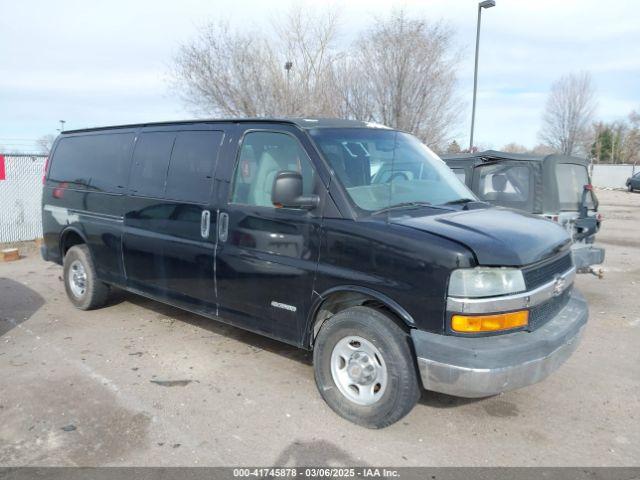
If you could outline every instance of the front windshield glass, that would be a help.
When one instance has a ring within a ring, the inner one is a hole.
[[[346,129],[315,129],[310,131],[311,136],[356,205],[362,209],[370,211],[376,211],[397,205],[410,204],[423,204],[440,205],[465,199],[476,200],[472,192],[464,185],[441,159],[427,147],[411,135],[391,130],[360,128]]]

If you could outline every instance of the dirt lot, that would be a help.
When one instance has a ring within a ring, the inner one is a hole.
[[[585,466],[640,465],[640,194],[602,191],[600,195],[605,222],[599,240],[607,249],[604,280],[582,274],[576,283],[590,302],[591,317],[584,340],[568,363],[545,382],[525,389],[482,400],[465,400],[427,392],[409,417],[382,431],[371,431],[350,424],[333,414],[317,394],[309,355],[291,347],[129,294],[119,294],[108,308],[91,312],[77,311],[66,299],[58,265],[44,263],[33,250],[19,262],[0,264],[0,465],[262,465],[357,464],[405,466],[422,465],[580,465]]]

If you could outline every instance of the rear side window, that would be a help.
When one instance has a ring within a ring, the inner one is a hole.
[[[162,196],[165,186],[167,171],[176,134],[175,132],[146,132],[141,134],[136,144],[133,159],[133,165],[131,175],[131,192],[137,195],[156,197]]]
[[[558,198],[561,210],[573,210],[577,211],[581,202],[583,190],[585,185],[589,184],[587,168],[583,165],[577,164],[557,164],[557,171]],[[587,204],[588,208],[594,208],[593,198],[589,192],[587,199]]]
[[[477,178],[477,184],[474,191],[481,199],[496,205],[530,211],[534,210],[531,199],[531,169],[527,166],[499,163],[479,167],[477,170],[479,174]]]
[[[134,137],[133,133],[111,133],[109,134],[98,134],[67,137],[61,139],[54,153],[49,175],[49,180],[61,183],[65,182],[76,188],[89,188],[93,190],[115,193],[123,193],[126,186]]]
[[[203,203],[209,199],[214,171],[217,157],[223,135],[221,131],[190,131],[178,133],[174,144],[169,167],[166,185],[165,197],[170,199]]]

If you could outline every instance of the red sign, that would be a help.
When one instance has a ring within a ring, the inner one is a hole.
[[[5,157],[2,155],[0,155],[0,180],[4,180],[6,179],[5,164]]]

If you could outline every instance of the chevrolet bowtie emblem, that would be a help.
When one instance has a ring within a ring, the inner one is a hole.
[[[556,277],[553,289],[553,294],[554,296],[558,296],[564,291],[566,283],[566,280],[562,277]]]

